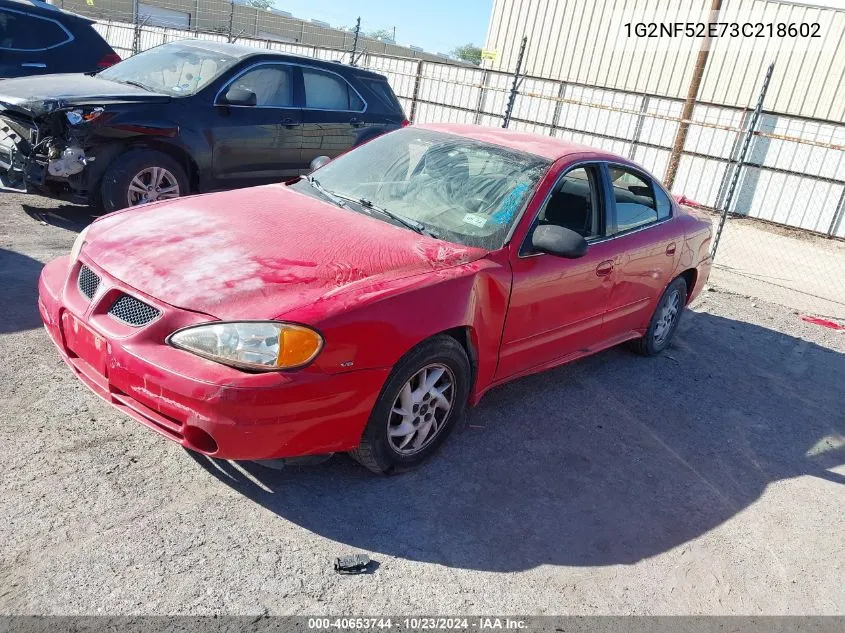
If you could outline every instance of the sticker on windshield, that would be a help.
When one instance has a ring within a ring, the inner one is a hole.
[[[467,213],[463,218],[463,222],[474,226],[480,228],[484,227],[487,222],[487,217],[481,214]]]
[[[492,214],[491,221],[495,224],[506,224],[510,222],[516,214],[521,204],[523,198],[530,188],[528,184],[524,183],[520,183],[503,199],[497,211]]]

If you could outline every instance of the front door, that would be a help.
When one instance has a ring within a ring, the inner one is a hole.
[[[342,77],[335,73],[303,65],[301,69],[304,93],[303,126],[303,140],[302,161],[307,166],[315,157],[323,155],[333,158],[351,149],[367,130],[364,111],[366,107],[364,101],[355,89]]]
[[[293,69],[289,64],[263,63],[246,71],[221,90],[212,129],[212,172],[218,185],[227,188],[276,182],[299,174],[302,163],[302,109],[295,106]],[[240,88],[256,93],[256,105],[220,105],[220,98],[231,88]]]
[[[616,250],[612,241],[604,241],[605,197],[599,164],[586,164],[569,169],[557,182],[547,202],[538,214],[535,225],[556,224],[578,232],[590,243],[586,255],[575,260],[531,252],[530,245],[531,230],[524,246],[512,255],[513,282],[510,302],[503,333],[497,377],[501,379],[562,360],[589,348],[601,341],[603,316],[613,283],[613,261]]]

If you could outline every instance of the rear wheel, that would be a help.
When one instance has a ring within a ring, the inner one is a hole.
[[[469,361],[463,348],[454,338],[444,335],[429,339],[407,354],[396,366],[387,381],[373,410],[359,446],[350,455],[371,471],[382,474],[398,473],[416,467],[436,452],[451,432],[466,408],[471,371]]]
[[[668,347],[675,333],[687,299],[687,286],[684,278],[680,277],[669,284],[660,299],[650,321],[645,336],[632,342],[632,349],[638,353],[648,356],[658,354]]]
[[[101,183],[100,198],[103,209],[107,212],[160,200],[175,198],[188,193],[188,178],[182,166],[170,156],[162,152],[148,149],[133,149],[119,156],[108,168]]]

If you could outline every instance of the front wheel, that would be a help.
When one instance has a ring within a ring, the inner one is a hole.
[[[397,473],[416,467],[437,451],[453,429],[466,408],[471,372],[470,363],[462,346],[452,337],[441,335],[425,341],[400,360],[389,377],[373,410],[359,446],[350,452],[351,456],[371,471],[381,474]]]
[[[657,355],[668,347],[675,333],[687,299],[687,286],[684,278],[680,277],[669,284],[660,299],[651,318],[646,334],[641,338],[632,342],[631,346],[634,351],[645,356]]]
[[[100,190],[100,197],[104,211],[109,212],[154,201],[175,198],[188,194],[188,178],[182,166],[168,154],[154,150],[140,148],[128,151],[118,157],[109,167],[104,175]]]

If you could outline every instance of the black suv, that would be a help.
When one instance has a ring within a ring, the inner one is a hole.
[[[16,77],[52,73],[96,71],[119,62],[120,58],[99,34],[94,29],[92,20],[62,10],[39,0],[0,0],[0,78]]]
[[[312,160],[319,156],[333,157],[361,143],[408,123],[385,77],[353,66],[230,44],[194,40],[169,43],[141,53],[97,74],[71,74],[13,79],[0,82],[0,185],[7,190],[35,190],[55,196],[71,193],[75,199],[101,205],[107,211],[191,193],[276,182],[306,173]]]

